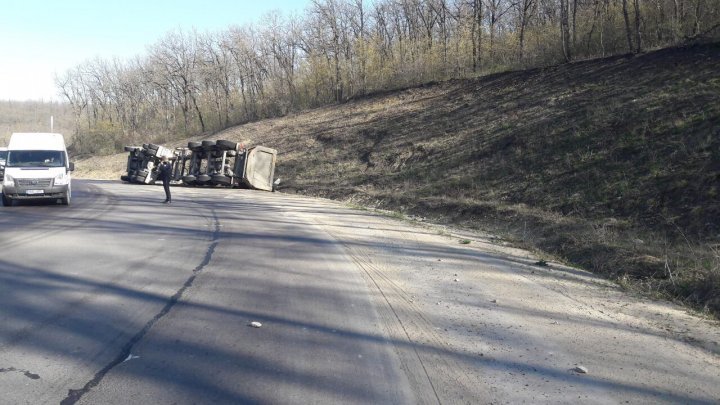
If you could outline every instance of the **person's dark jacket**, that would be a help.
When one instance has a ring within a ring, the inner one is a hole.
[[[164,182],[169,182],[172,176],[172,165],[168,162],[162,162],[158,167],[158,179]]]

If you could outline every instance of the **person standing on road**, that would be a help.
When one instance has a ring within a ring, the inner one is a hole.
[[[166,197],[164,203],[171,203],[171,196],[169,184],[172,174],[172,165],[169,161],[167,157],[163,157],[161,163],[158,167],[158,178],[162,181]]]

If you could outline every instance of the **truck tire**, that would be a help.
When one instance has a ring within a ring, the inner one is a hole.
[[[209,152],[217,150],[217,146],[215,141],[203,140],[202,143],[202,149],[205,151]]]
[[[216,184],[226,186],[230,186],[232,183],[232,178],[228,176],[224,175],[213,175],[212,178],[212,182]]]
[[[130,177],[127,175],[123,175],[120,177],[121,181],[125,182],[129,182],[130,181]]]
[[[198,184],[205,184],[211,181],[212,179],[212,177],[206,174],[202,174],[198,176],[197,176],[196,180]]]
[[[202,146],[202,142],[198,142],[192,141],[190,142],[188,142],[188,148],[192,150],[198,148],[199,148]]]
[[[13,200],[5,195],[6,194],[2,193],[2,202],[5,207],[9,207],[13,206]]]
[[[182,178],[183,183],[187,185],[195,185],[196,183],[196,177],[193,175],[187,175]]]
[[[216,143],[218,149],[223,150],[228,150],[226,151],[232,150],[236,150],[237,146],[237,144],[238,143],[227,140],[217,140]]]

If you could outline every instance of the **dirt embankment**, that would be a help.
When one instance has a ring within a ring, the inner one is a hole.
[[[282,180],[280,191],[328,197],[481,229],[490,229],[515,243],[616,278],[631,285],[672,297],[716,313],[720,312],[720,96],[720,44],[710,44],[581,62],[548,68],[498,74],[472,80],[452,81],[363,98],[342,104],[232,128],[209,137],[269,146],[279,150],[277,174]],[[80,162],[79,176],[118,178],[124,167],[124,155]]]

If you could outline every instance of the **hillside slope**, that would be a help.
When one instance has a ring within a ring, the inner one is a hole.
[[[720,96],[720,44],[716,43],[587,61],[534,70],[503,73],[471,80],[445,82],[366,98],[290,116],[236,127],[211,136],[273,147],[280,151],[276,175],[282,178],[281,190],[351,201],[476,228],[489,229],[520,244],[540,249],[551,255],[622,280],[639,279],[642,287],[665,293],[714,312],[720,311]]]

